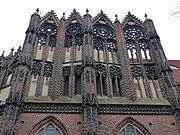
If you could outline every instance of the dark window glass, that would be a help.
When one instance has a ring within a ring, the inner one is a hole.
[[[126,131],[127,135],[135,135],[135,134],[133,126],[129,125],[126,127]]]
[[[51,123],[50,126],[49,124],[45,130],[45,135],[54,135],[55,134],[55,130],[53,125]]]
[[[69,77],[64,77],[64,94],[63,92],[64,96],[68,96],[69,92]]]
[[[78,94],[76,95],[81,94],[81,76],[76,76],[75,85],[75,94]]]

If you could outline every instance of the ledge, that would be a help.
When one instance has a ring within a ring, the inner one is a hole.
[[[116,104],[122,105],[120,104],[125,105],[129,104],[132,105],[130,104],[141,105],[170,105],[170,104],[167,100],[158,98],[152,98],[154,99],[146,98],[136,98],[138,99],[134,101],[134,102],[130,100],[125,97],[111,97],[113,98],[107,97],[99,97],[98,95],[97,99],[98,97],[98,104],[110,104],[114,105],[112,104],[118,105]],[[48,96],[34,97],[27,97],[25,101],[25,102],[40,103],[68,103],[66,104],[71,103],[80,103],[81,105],[82,101],[82,97],[78,95],[72,98],[63,96],[58,99],[54,100],[53,100],[49,97]]]

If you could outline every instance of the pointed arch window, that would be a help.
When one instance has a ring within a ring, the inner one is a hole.
[[[81,80],[82,70],[83,70],[81,65],[76,65],[74,68],[75,82],[75,94],[77,95],[81,94]]]
[[[135,43],[133,40],[127,40],[126,43],[126,45],[128,53],[129,58],[131,63],[135,63],[135,62],[139,61],[137,50]]]
[[[148,44],[146,40],[139,40],[139,42],[138,43],[140,48],[142,59],[146,61],[147,62],[149,62],[151,60],[150,53],[150,49]]]
[[[40,26],[39,30],[38,45],[42,46],[48,44],[48,46],[53,47],[57,46],[56,45],[57,31],[57,26],[55,24],[51,23],[44,23]]]
[[[48,124],[42,127],[41,128],[35,135],[64,135],[61,130],[59,130],[57,126],[51,123],[49,124]]]
[[[120,135],[143,135],[141,131],[139,131],[141,130],[136,127],[130,124],[127,125],[120,131],[121,132],[117,134]]]
[[[69,66],[65,66],[67,67],[63,67],[63,71],[64,83],[64,87],[63,94],[64,96],[68,96],[69,92],[69,82],[71,71],[71,67]]]
[[[122,78],[121,71],[120,67],[116,66],[110,66],[109,68],[110,74],[112,85],[112,90],[113,96],[121,96],[122,94],[121,95],[120,81]]]
[[[136,26],[138,25],[134,25],[126,27],[124,29],[124,34],[126,41],[127,49],[130,61],[131,61],[131,63],[147,62],[151,62],[152,61],[151,58],[150,48],[148,44],[148,41],[146,39],[145,32],[143,28],[144,27]]]

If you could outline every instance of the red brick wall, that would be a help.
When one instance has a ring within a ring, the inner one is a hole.
[[[82,121],[82,117],[81,114],[60,114],[50,113],[52,114],[48,113],[23,113],[21,116],[21,123],[20,121],[21,125],[20,123],[19,128],[17,135],[27,135],[30,130],[32,130],[33,126],[36,125],[36,124],[49,116],[53,116],[54,117],[58,120],[66,127],[68,132],[69,132],[70,135],[78,135],[80,134],[82,129],[81,128],[81,124],[77,123]]]
[[[173,115],[129,115],[137,121],[144,125],[153,135],[179,135],[179,134],[176,123],[175,119]],[[99,115],[99,120],[101,123],[99,126],[99,131],[100,135],[104,133],[108,134],[106,135],[111,135],[113,129],[117,128],[118,124],[119,123],[126,118],[130,116],[127,115]],[[149,125],[150,122],[153,125]],[[172,125],[172,123],[175,123],[175,125]]]
[[[77,122],[82,122],[82,118],[81,114],[66,114],[46,113],[23,113],[21,117],[21,123],[17,135],[27,135],[27,132],[32,129],[34,125],[41,121],[49,116],[53,116],[54,117],[62,123],[67,129],[70,135],[80,135],[82,128],[80,127],[82,127],[81,123]],[[172,115],[131,115],[131,118],[135,119],[137,121],[142,124],[154,135],[179,135],[179,134],[175,120],[174,116]],[[126,115],[99,115],[98,120],[100,124],[99,123],[98,131],[100,135],[111,135],[113,134],[113,130],[117,128],[119,123],[126,118],[130,116]]]

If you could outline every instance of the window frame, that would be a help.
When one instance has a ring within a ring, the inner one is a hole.
[[[137,127],[129,123],[124,126],[123,126],[123,128],[121,128],[121,130],[118,133],[117,135],[129,135],[127,134],[127,128],[129,125],[133,127],[134,130],[134,135],[140,135],[138,133],[139,132],[140,134],[143,135],[143,132],[138,128]],[[124,134],[121,134],[123,130],[124,131]],[[138,131],[138,132],[137,132]]]
[[[45,132],[48,126],[51,125],[54,127],[54,135],[57,135],[58,135],[58,134],[56,134],[57,132],[56,131],[60,132],[59,133],[59,134],[60,135],[64,135],[64,134],[60,128],[53,123],[51,122],[49,123],[48,123],[39,128],[35,134],[36,135],[38,135],[39,132],[43,130],[43,135],[47,135],[45,133],[47,132]]]

